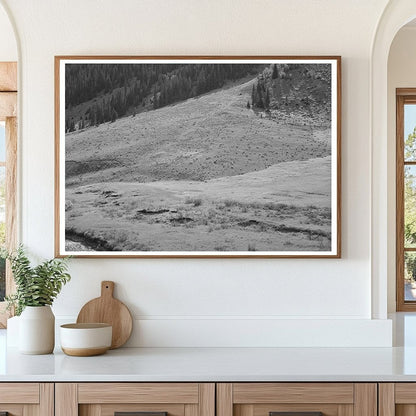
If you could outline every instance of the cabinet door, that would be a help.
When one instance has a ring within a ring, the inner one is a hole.
[[[379,416],[416,416],[416,383],[379,383]]]
[[[54,385],[51,383],[0,383],[0,415],[15,416],[54,416]]]
[[[55,411],[55,416],[113,416],[117,415],[142,416],[215,416],[215,384],[211,383],[58,383],[55,387],[55,400],[56,404]]]
[[[233,383],[219,383],[217,387],[217,416],[377,416],[377,385],[373,383]]]

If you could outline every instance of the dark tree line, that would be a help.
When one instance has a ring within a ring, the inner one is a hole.
[[[262,71],[265,66],[256,64],[183,64],[179,65],[161,64],[68,64],[66,68],[66,92],[65,97],[67,109],[92,100],[94,102],[83,110],[83,114],[75,120],[74,116],[66,118],[66,131],[72,131],[92,125],[98,125],[104,122],[113,121],[130,113],[135,114],[136,110],[147,106],[155,109],[202,94],[223,86],[226,82],[234,81],[250,74],[253,75]]]
[[[171,72],[180,65],[156,64],[72,64],[67,64],[65,68],[65,80],[66,84],[65,99],[66,108],[80,104],[102,95],[110,93],[116,89],[131,86],[131,84],[138,82],[138,87],[145,91],[149,90],[154,83],[158,78],[160,74]]]

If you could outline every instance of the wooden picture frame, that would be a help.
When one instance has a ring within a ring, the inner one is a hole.
[[[200,258],[339,258],[341,254],[341,57],[335,56],[55,56],[55,255],[83,257]]]

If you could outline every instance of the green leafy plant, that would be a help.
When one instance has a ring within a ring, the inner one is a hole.
[[[16,293],[10,295],[5,297],[8,311],[14,309],[15,315],[20,315],[26,306],[40,306],[51,305],[63,287],[71,278],[68,272],[68,258],[47,260],[36,266],[31,266],[30,261],[27,256],[23,246],[19,246],[14,252],[7,252],[3,254],[10,262],[13,275],[16,286]]]

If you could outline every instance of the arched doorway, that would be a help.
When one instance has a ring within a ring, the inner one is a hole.
[[[389,140],[395,140],[389,137],[388,130],[388,60],[390,48],[394,38],[401,28],[416,17],[416,3],[412,0],[398,0],[388,4],[380,20],[373,42],[371,68],[371,109],[372,119],[371,126],[372,148],[371,168],[372,174],[372,227],[371,245],[372,263],[372,317],[378,319],[385,319],[387,315],[387,303],[388,293],[391,288],[391,280],[395,263],[395,247],[391,224],[395,216],[394,191],[392,195],[391,182],[393,173],[389,167]]]
[[[14,28],[4,3],[0,0],[0,52],[0,245],[10,250],[16,247],[17,241],[17,122],[18,117],[17,94],[17,72],[18,50]],[[11,271],[4,258],[0,258],[0,302],[1,306],[0,319],[0,327],[6,326],[7,315],[4,311],[4,296],[13,292],[14,286]]]

